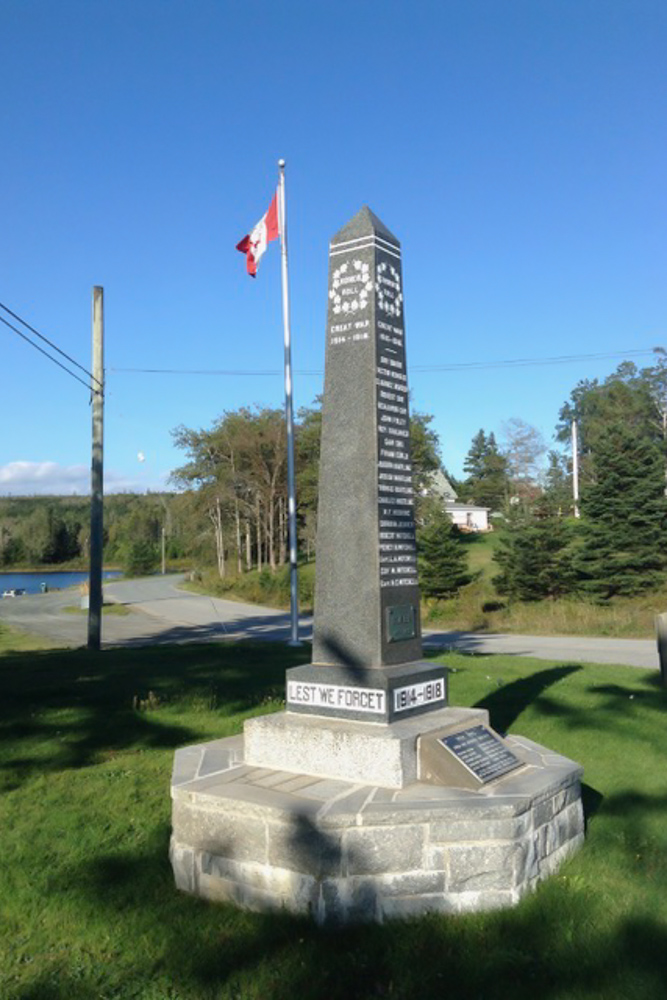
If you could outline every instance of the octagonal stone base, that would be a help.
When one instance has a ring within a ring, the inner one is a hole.
[[[170,855],[178,888],[212,900],[229,900],[247,908],[311,914],[318,923],[342,923],[436,912],[449,913],[490,909],[514,904],[583,843],[584,823],[580,789],[581,766],[522,737],[511,736],[505,741],[527,766],[478,792],[417,782],[395,789],[248,765],[244,761],[244,738],[240,736],[177,750],[172,781],[173,827]]]

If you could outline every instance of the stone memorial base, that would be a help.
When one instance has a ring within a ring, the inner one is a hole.
[[[476,790],[420,781],[418,740],[411,728],[420,725],[420,735],[489,724],[486,711],[447,708],[424,717],[387,726],[297,717],[285,712],[248,721],[245,735],[185,748],[176,752],[172,782],[173,830],[170,852],[177,887],[211,900],[227,900],[255,910],[281,910],[310,915],[319,923],[377,921],[432,912],[449,913],[485,910],[514,904],[583,843],[584,823],[580,789],[581,766],[522,737],[508,736],[503,745],[520,759],[520,767]],[[352,775],[346,771],[360,752],[363,766]]]

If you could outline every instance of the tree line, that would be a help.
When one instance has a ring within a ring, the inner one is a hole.
[[[518,417],[504,423],[499,437],[482,429],[474,436],[464,463],[465,476],[458,482],[449,476],[461,500],[490,508],[499,532],[497,590],[511,599],[530,600],[574,594],[606,600],[617,594],[633,594],[660,585],[664,580],[667,546],[666,454],[667,434],[667,367],[662,356],[654,366],[642,369],[624,362],[606,380],[581,380],[561,409],[554,437],[557,446],[549,451],[537,431]],[[133,573],[149,572],[158,567],[163,539],[167,560],[191,566],[213,566],[221,579],[256,569],[273,571],[287,560],[287,452],[282,409],[250,407],[224,413],[210,428],[196,429],[180,426],[172,434],[186,461],[171,474],[172,492],[142,495],[110,495],[105,498],[104,561]],[[89,501],[83,497],[0,498],[0,566],[86,564],[89,540]],[[428,414],[412,413],[411,425],[421,586],[425,596],[442,597],[454,593],[472,579],[467,564],[468,545],[452,524],[433,488],[433,474],[442,468],[439,440]],[[299,547],[301,558],[310,559],[315,551],[321,420],[320,400],[298,412],[295,428]],[[579,430],[580,518],[574,518],[570,434],[575,419]]]
[[[480,431],[473,441],[465,466],[469,476],[458,486],[465,497],[502,512],[502,535],[496,558],[500,571],[494,582],[499,592],[513,599],[528,600],[574,595],[606,601],[617,595],[630,596],[662,585],[667,564],[667,367],[662,356],[655,365],[640,369],[626,361],[604,380],[581,380],[561,409],[554,439],[562,448],[549,451],[547,468],[536,474],[538,459],[545,449],[535,432],[516,421],[513,449],[500,450],[493,435]],[[574,510],[571,429],[576,420],[579,444],[579,510]]]
[[[89,558],[90,524],[90,499],[82,496],[35,496],[31,497],[0,497],[0,568],[86,566]],[[150,493],[145,495],[115,494],[104,497],[104,558],[107,565],[121,566],[131,572],[154,569],[160,557],[162,531],[164,527],[169,557],[178,558],[186,555],[187,541],[183,531],[185,524],[179,498],[168,494]]]
[[[287,456],[284,417],[282,409],[242,409],[224,414],[210,429],[197,430],[179,426],[174,433],[175,442],[186,454],[187,462],[172,474],[172,480],[190,501],[192,510],[204,530],[205,524],[213,542],[216,568],[221,579],[231,569],[238,574],[254,568],[274,570],[286,561],[288,540],[287,509]],[[321,407],[318,399],[313,406],[299,410],[295,424],[295,454],[299,548],[306,560],[314,554],[315,544],[321,427]],[[431,474],[441,466],[437,434],[430,427],[432,416],[414,412],[411,417],[411,433],[416,491],[421,493]]]
[[[254,407],[224,413],[210,428],[196,429],[180,426],[173,431],[175,444],[184,452],[185,463],[171,474],[172,493],[110,494],[104,500],[104,564],[120,567],[133,574],[152,572],[160,563],[163,536],[167,561],[199,567],[214,566],[220,579],[257,569],[273,571],[287,560],[288,544],[287,449],[283,409]],[[89,554],[89,500],[84,497],[0,497],[0,568],[86,564]],[[314,556],[320,446],[321,412],[319,399],[312,406],[300,409],[295,422],[295,454],[297,483],[299,548],[303,559]],[[411,418],[416,483],[419,489],[440,463],[437,438],[428,415],[416,413]]]

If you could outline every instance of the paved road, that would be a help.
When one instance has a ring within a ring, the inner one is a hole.
[[[183,574],[107,583],[104,587],[105,599],[123,603],[130,613],[124,616],[104,615],[102,634],[103,645],[130,645],[217,640],[222,638],[288,640],[290,632],[289,615],[283,611],[194,594],[179,588]],[[659,667],[656,644],[653,640],[532,636],[429,631],[424,636],[425,650],[450,649],[479,653],[502,653],[558,660],[615,663],[654,669]],[[78,589],[0,600],[0,618],[17,627],[64,645],[76,646],[86,644],[86,615],[64,613],[62,608],[79,603]],[[301,636],[308,640],[312,632],[312,618],[301,618]]]
[[[128,611],[127,615],[104,614],[102,626],[102,645],[139,645],[161,643],[217,640],[223,638],[288,639],[290,631],[289,614],[273,609],[202,596],[180,589],[184,574],[104,583],[104,601],[122,603]],[[81,600],[78,587],[61,591],[0,600],[0,619],[15,627],[66,646],[83,646],[87,640],[87,617],[85,613],[67,613],[63,608],[77,606]],[[304,619],[304,634],[310,634],[310,620]]]
[[[589,637],[571,637],[535,636],[458,632],[426,632],[424,638],[425,650],[444,649],[454,649],[464,652],[503,654],[525,656],[573,662],[578,661],[621,664],[638,667],[660,669],[656,642],[652,640],[636,639],[620,639]]]

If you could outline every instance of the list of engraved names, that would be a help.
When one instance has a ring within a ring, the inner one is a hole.
[[[379,542],[380,585],[385,588],[417,585],[417,564],[414,517],[414,500],[409,433],[408,396],[400,272],[391,260],[380,260],[376,275],[377,397]]]

